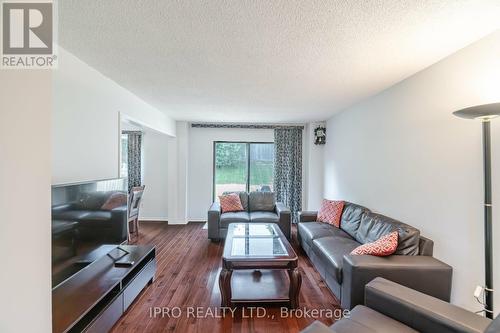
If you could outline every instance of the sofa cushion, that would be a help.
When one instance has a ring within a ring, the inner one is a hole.
[[[220,204],[222,213],[231,212],[235,212],[244,211],[244,209],[241,203],[241,201],[240,196],[236,193],[229,193],[231,194],[227,194],[219,196]]]
[[[350,318],[345,318],[335,323],[330,327],[337,333],[349,333],[353,332],[360,333],[417,333],[419,332],[391,318],[369,308],[358,304],[350,313]]]
[[[83,218],[84,221],[110,221],[112,218],[112,213],[109,211],[92,211]]]
[[[223,228],[227,228],[230,223],[244,222],[248,222],[250,221],[250,217],[248,212],[229,212],[221,214],[220,219],[220,227]]]
[[[392,254],[396,251],[398,243],[398,231],[394,231],[386,235],[373,242],[361,245],[352,251],[351,254],[356,255],[366,255],[383,256],[387,256]]]
[[[342,213],[344,206],[344,201],[338,201],[323,199],[321,206],[318,212],[317,219],[318,222],[324,222],[332,225],[338,228],[340,227]]]
[[[361,244],[349,237],[335,236],[330,237],[324,237],[313,240],[312,244],[312,248],[315,253],[325,265],[327,269],[335,278],[340,285],[342,282],[342,272],[343,256],[350,253]]]
[[[241,202],[244,211],[248,211],[248,193],[244,191],[236,191],[230,192],[232,191],[227,191],[222,194],[225,195],[233,193],[237,193],[240,197]]]
[[[332,226],[328,224],[320,222],[303,222],[298,224],[298,232],[303,240],[308,244],[312,243],[314,239],[336,235],[341,237],[350,238],[348,234],[339,229]]]
[[[374,328],[368,327],[364,325],[351,320],[349,319],[351,318],[343,318],[331,326],[330,327],[330,333],[378,333],[378,331]]]
[[[345,202],[340,224],[340,228],[346,232],[352,237],[355,238],[357,232],[361,222],[361,217],[365,214],[370,212],[370,210],[362,206],[347,202]]]
[[[92,192],[88,193],[81,193],[78,199],[78,206],[83,210],[99,210],[105,202],[114,192]]]
[[[373,242],[385,235],[393,231],[397,230],[399,234],[398,241],[398,246],[394,254],[401,255],[418,255],[419,251],[419,243],[420,233],[418,229],[385,216],[371,212],[362,215],[360,226],[355,236],[355,239],[362,244]]]
[[[260,211],[267,211],[271,212],[275,210],[275,196],[273,192],[250,192],[249,197],[249,212]]]
[[[250,221],[253,222],[262,222],[273,223],[277,223],[279,222],[279,218],[277,214],[272,212],[261,211],[257,211],[255,212],[251,212],[250,215]]]
[[[92,211],[86,210],[68,210],[66,211],[59,212],[56,214],[54,214],[53,218],[63,220],[69,220],[78,221],[83,219]]]
[[[52,234],[53,236],[57,235],[73,230],[78,226],[78,222],[74,221],[57,220],[53,220],[51,224],[52,226]]]

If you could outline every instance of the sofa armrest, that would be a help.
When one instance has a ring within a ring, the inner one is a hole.
[[[126,210],[128,209],[126,205],[122,205],[124,206],[119,206],[114,208],[110,210],[112,214],[127,214],[128,211]]]
[[[433,255],[433,251],[434,243],[432,240],[420,235],[419,244],[419,255],[431,256]]]
[[[220,203],[216,202],[214,202],[209,209],[208,214],[207,222],[208,226],[208,238],[212,240],[218,240],[220,236],[219,233],[219,223],[220,219],[221,211]]]
[[[289,208],[282,203],[281,202],[277,202],[275,206],[275,210],[277,215],[278,215],[280,228],[284,234],[287,238],[289,241],[291,238],[291,212]]]
[[[343,308],[350,309],[359,304],[363,304],[364,298],[364,288],[367,283],[377,277],[382,277],[446,301],[450,301],[452,273],[452,267],[432,257],[428,256],[393,255],[385,257],[381,257],[366,255],[349,255],[343,257],[343,275],[341,296],[341,305]]]
[[[113,222],[111,227],[114,229],[113,236],[118,240],[122,240],[128,238],[128,209],[126,205],[122,206],[116,207],[110,210],[111,214],[111,218]]]
[[[376,278],[367,284],[365,288],[365,305],[375,310],[409,326],[421,332],[441,332],[445,333],[450,332],[467,333],[472,332],[483,333],[491,321],[479,315],[417,291],[388,280],[381,278]]]
[[[318,212],[316,211],[301,211],[299,212],[298,213],[298,221],[301,222],[313,222],[317,221],[317,216]]]

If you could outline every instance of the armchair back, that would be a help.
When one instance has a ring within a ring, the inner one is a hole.
[[[137,187],[133,187],[130,192],[129,199],[129,206],[128,219],[129,221],[138,217],[139,213],[140,204],[142,199],[143,191],[144,193],[145,186],[141,186]]]

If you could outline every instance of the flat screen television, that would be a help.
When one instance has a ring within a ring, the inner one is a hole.
[[[127,214],[128,196],[126,178],[112,179],[52,186],[52,286],[55,287],[65,281],[100,257],[107,254],[111,249],[127,241]]]

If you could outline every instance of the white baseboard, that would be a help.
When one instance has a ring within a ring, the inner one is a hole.
[[[168,220],[168,218],[164,217],[142,217],[142,215],[139,219],[139,221],[156,222],[167,222]]]
[[[188,218],[188,222],[207,222],[207,219],[205,218]]]
[[[184,219],[168,219],[168,224],[171,225],[183,225],[187,224],[187,221]]]

